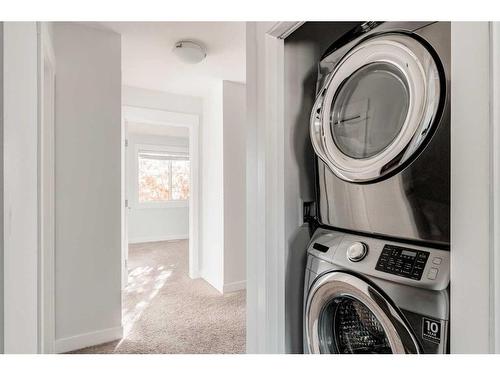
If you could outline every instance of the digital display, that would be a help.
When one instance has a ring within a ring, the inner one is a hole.
[[[386,244],[383,249],[375,267],[376,270],[416,280],[420,280],[426,265],[426,263],[430,253],[426,251],[419,250]]]
[[[405,250],[402,251],[402,255],[403,255],[411,257],[415,257],[417,254],[416,252]]]

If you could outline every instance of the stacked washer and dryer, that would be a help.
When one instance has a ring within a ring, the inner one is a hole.
[[[449,353],[450,208],[450,24],[439,22],[368,22],[362,24],[332,44],[323,56],[319,65],[317,97],[311,114],[310,133],[316,155],[317,227],[308,248],[304,301],[304,352],[310,353]]]

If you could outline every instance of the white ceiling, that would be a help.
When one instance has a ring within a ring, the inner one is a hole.
[[[101,28],[110,29],[122,35],[122,80],[124,85],[132,86],[181,94],[197,96],[206,96],[214,82],[225,80],[244,82],[246,73],[245,64],[245,22],[100,22],[93,25]],[[207,58],[199,64],[191,65],[181,62],[172,51],[175,42],[185,39],[202,42],[207,48]]]
[[[138,123],[132,122],[127,122],[127,130],[128,134],[153,135],[158,136],[177,137],[181,137],[185,138],[189,137],[189,130],[185,127],[177,126],[159,125]]]

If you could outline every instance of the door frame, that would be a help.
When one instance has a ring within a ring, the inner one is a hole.
[[[38,165],[39,181],[38,186],[39,228],[39,252],[38,307],[39,311],[38,318],[39,336],[38,349],[39,353],[55,353],[55,347],[55,90],[56,68],[55,56],[51,39],[50,25],[45,22],[41,22],[37,24],[38,30],[39,59],[38,100]],[[49,113],[45,112],[49,107]]]
[[[492,240],[490,256],[490,278],[492,285],[492,289],[490,293],[490,322],[493,326],[491,330],[490,339],[490,347],[492,353],[500,354],[500,46],[500,22],[490,22],[490,73],[491,77],[490,86],[491,92],[490,111],[491,147],[491,165],[492,179],[490,195],[491,206],[493,211],[490,217],[491,239]]]
[[[500,119],[498,109],[500,102],[498,87],[500,58],[498,22],[451,22],[451,123],[451,286],[450,347],[452,353],[489,353],[500,352],[499,341],[500,306],[499,283],[500,272],[499,261],[500,231],[498,227],[500,222],[500,152]],[[469,307],[473,299],[475,314],[469,314]],[[471,123],[475,128],[471,133]]]
[[[3,83],[4,87],[3,130],[4,175],[3,182],[4,196],[3,214],[4,234],[4,267],[3,271],[4,283],[4,301],[10,302],[4,304],[4,350],[5,354],[22,353],[37,353],[39,349],[39,269],[38,265],[39,257],[38,155],[38,106],[39,52],[38,29],[36,22],[3,22]]]
[[[284,109],[284,39],[304,23],[302,22],[246,22],[247,108],[247,235],[246,241],[247,249],[247,353],[285,353],[285,222],[285,164],[284,159],[285,149],[284,136],[285,132]]]
[[[9,353],[53,353],[55,340],[55,253],[54,167],[55,83],[55,62],[49,22],[4,22],[4,48],[4,211],[4,287],[5,297],[10,303],[4,306],[4,352]],[[49,96],[52,101],[52,114],[48,119],[52,133],[46,138],[41,137],[46,124],[43,120],[43,88],[48,78],[53,89]],[[53,182],[47,186],[41,186],[46,179]],[[46,160],[43,156],[46,149],[49,156]],[[18,172],[21,167],[24,173]]]
[[[125,262],[128,251],[128,246],[126,220],[127,210],[125,206],[125,202],[127,198],[125,189],[127,182],[124,177],[126,173],[126,165],[125,160],[126,156],[126,127],[128,122],[136,122],[146,124],[181,127],[187,128],[189,132],[190,187],[189,206],[189,275],[192,279],[200,277],[199,259],[200,255],[199,248],[199,196],[200,192],[199,185],[199,116],[195,114],[189,114],[132,106],[122,106],[122,113],[122,203],[122,281],[126,279],[127,275],[126,262]]]
[[[452,87],[463,87],[468,84],[476,90],[456,90],[452,95],[452,148],[451,243],[454,250],[451,255],[451,349],[453,353],[500,352],[500,143],[500,23],[489,24],[452,22],[452,75],[461,79],[452,80]],[[301,26],[301,22],[246,22],[247,46],[247,315],[247,351],[251,353],[285,353],[285,253],[284,168],[283,158],[284,130],[284,39]],[[471,299],[477,303],[482,312],[481,322],[467,314]],[[474,110],[464,117],[464,104],[476,102],[481,97],[480,116]],[[470,122],[481,128],[480,134],[470,138]],[[476,35],[481,41],[481,47],[471,54],[469,44],[475,44]],[[475,143],[473,147],[462,147],[466,141]]]

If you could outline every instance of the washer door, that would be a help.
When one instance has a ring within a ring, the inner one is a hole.
[[[394,170],[415,155],[427,137],[432,134],[432,128],[438,115],[441,93],[441,78],[437,64],[429,50],[420,41],[406,34],[388,33],[368,38],[352,49],[337,65],[320,91],[312,112],[310,128],[312,142],[316,153],[338,177],[351,182],[367,182],[379,179]]]
[[[400,314],[384,296],[374,287],[362,279],[347,273],[336,271],[321,276],[311,287],[306,304],[305,318],[306,338],[310,353],[362,354],[367,353],[390,354],[420,353],[419,346],[412,332]]]

